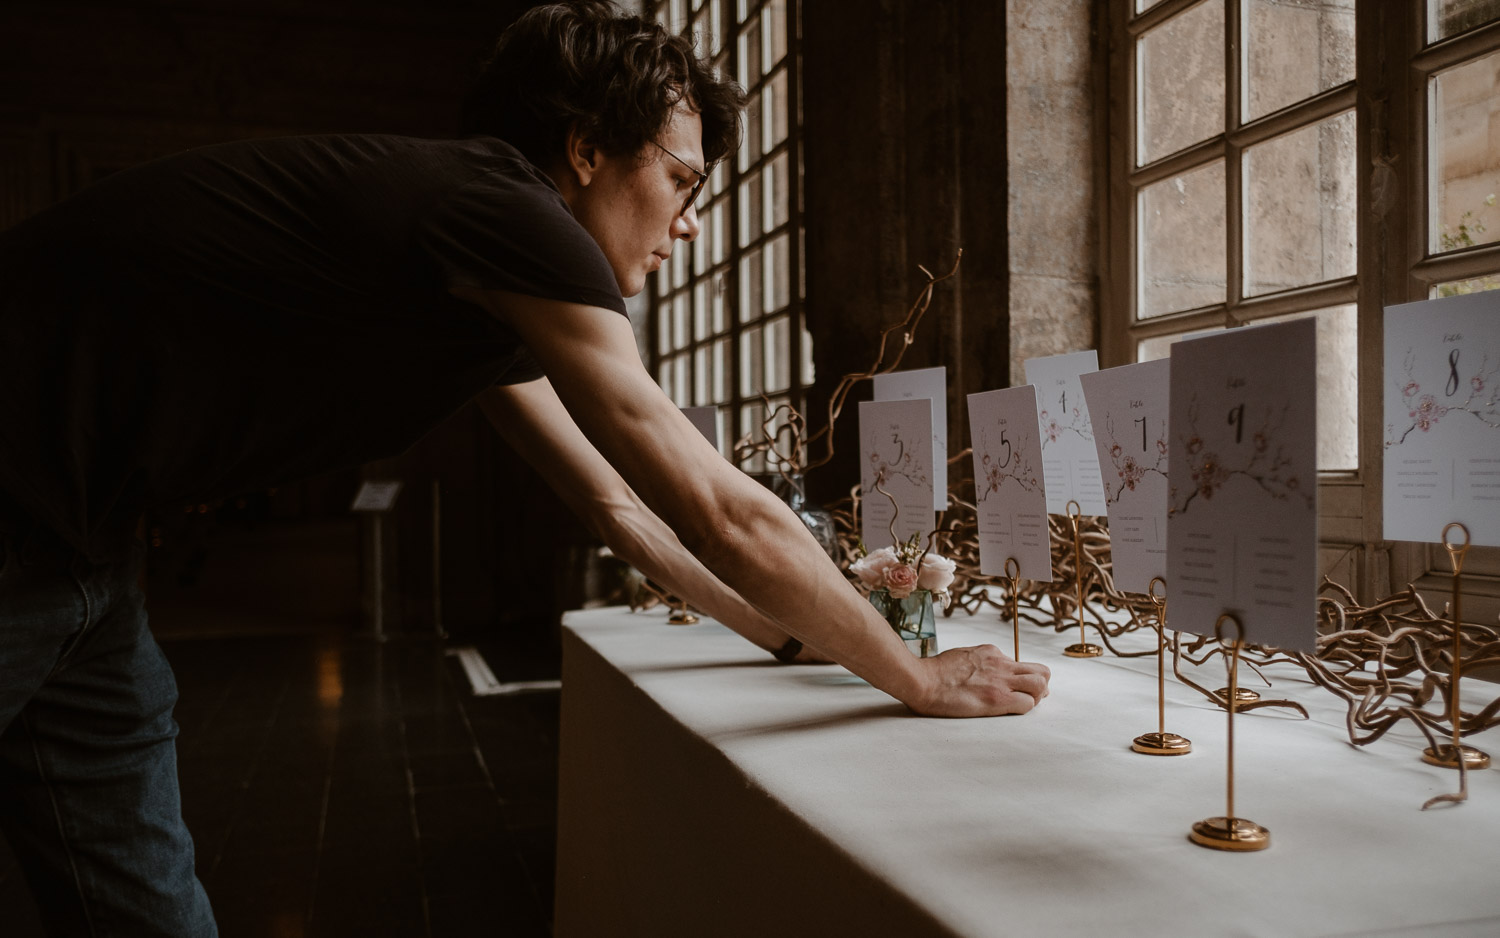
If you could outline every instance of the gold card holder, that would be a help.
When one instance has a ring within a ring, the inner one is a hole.
[[[1076,658],[1089,658],[1101,656],[1104,652],[1100,646],[1087,642],[1084,624],[1084,577],[1083,554],[1080,529],[1081,515],[1081,507],[1076,500],[1070,500],[1065,507],[1071,526],[1075,557],[1075,572],[1077,606],[1076,610],[1080,642],[1064,647],[1063,655]]]
[[[1014,652],[1013,660],[1020,661],[1019,616],[1018,611],[1019,601],[1019,562],[1013,557],[1008,557],[1003,568],[1009,584],[1009,608],[1010,616],[1013,626]]]
[[[1270,846],[1270,832],[1265,827],[1235,815],[1234,738],[1235,713],[1238,703],[1236,692],[1238,688],[1237,671],[1244,634],[1242,623],[1231,613],[1220,614],[1215,624],[1215,635],[1222,642],[1224,638],[1223,629],[1226,622],[1234,625],[1235,635],[1231,643],[1232,654],[1229,666],[1229,692],[1226,696],[1228,716],[1227,731],[1227,791],[1225,815],[1202,820],[1192,826],[1189,837],[1194,843],[1212,849],[1240,852],[1262,851]]]
[[[1191,741],[1179,734],[1167,732],[1165,728],[1165,626],[1166,618],[1165,579],[1155,576],[1148,586],[1148,598],[1155,608],[1155,627],[1158,638],[1158,731],[1142,734],[1134,739],[1131,747],[1133,751],[1144,754],[1166,756],[1188,754],[1192,749]],[[1164,591],[1158,596],[1158,586]]]

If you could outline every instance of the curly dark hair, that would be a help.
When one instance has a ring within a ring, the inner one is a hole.
[[[575,127],[608,153],[637,153],[660,135],[668,123],[674,106],[684,100],[702,117],[704,158],[712,165],[738,149],[745,96],[737,82],[720,78],[709,64],[695,55],[690,41],[641,16],[619,15],[610,3],[572,0],[532,8],[503,32],[466,99],[463,120],[465,133],[495,135],[519,149],[532,163],[545,168],[562,156],[568,132]]]

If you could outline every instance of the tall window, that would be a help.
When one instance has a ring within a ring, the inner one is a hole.
[[[1249,323],[1306,317],[1317,318],[1320,360],[1319,467],[1330,471],[1358,468],[1357,414],[1355,0],[1291,3],[1280,0],[1166,0],[1153,6],[1137,0],[1140,12],[1128,20],[1128,149],[1119,162],[1131,262],[1115,294],[1128,316],[1117,360],[1164,358],[1171,343],[1184,335]]]
[[[1311,317],[1318,321],[1318,459],[1323,475],[1322,529],[1326,573],[1379,590],[1447,567],[1425,550],[1396,545],[1387,574],[1378,553],[1381,351],[1379,338],[1384,305],[1500,286],[1500,0],[1433,0],[1396,4],[1357,3],[1351,0],[1135,0],[1111,5],[1110,129],[1102,357],[1109,365],[1161,357],[1183,335],[1281,319]],[[1496,576],[1489,588],[1500,609],[1500,551],[1472,551],[1468,569]],[[1347,556],[1351,568],[1332,569],[1329,559]]]
[[[742,148],[715,167],[697,207],[700,234],[689,250],[675,250],[671,262],[656,273],[651,306],[651,365],[663,389],[680,406],[716,406],[722,414],[722,449],[729,456],[735,438],[758,430],[770,413],[760,398],[802,406],[802,392],[812,381],[811,343],[803,324],[800,108],[798,85],[799,0],[673,0],[655,5],[655,16],[672,30],[690,35],[723,73],[734,76],[749,94]],[[743,466],[748,472],[768,469],[761,458]]]

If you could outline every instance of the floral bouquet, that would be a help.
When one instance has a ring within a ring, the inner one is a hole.
[[[928,657],[938,652],[935,630],[934,598],[947,599],[947,587],[953,582],[956,566],[953,560],[922,549],[918,535],[901,544],[866,553],[851,565],[850,570],[870,592],[869,597],[873,606],[915,653],[922,657]]]

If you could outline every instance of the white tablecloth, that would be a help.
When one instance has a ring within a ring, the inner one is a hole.
[[[1271,672],[1275,695],[1303,701],[1313,719],[1265,710],[1236,717],[1236,813],[1269,828],[1273,846],[1259,853],[1228,853],[1197,847],[1186,838],[1193,822],[1225,813],[1225,714],[1167,674],[1167,729],[1190,737],[1195,751],[1175,758],[1132,753],[1131,739],[1157,728],[1155,657],[1068,659],[1059,652],[1078,635],[1023,625],[1021,656],[1052,668],[1052,694],[1029,716],[973,720],[922,719],[837,666],[782,666],[715,622],[670,627],[664,614],[605,609],[570,613],[564,623],[564,676],[556,924],[558,936],[635,935],[1360,935],[1500,936],[1500,768],[1470,773],[1468,803],[1421,812],[1425,799],[1457,788],[1457,773],[1420,762],[1421,735],[1402,727],[1363,749],[1348,744],[1342,703],[1289,666]],[[938,621],[943,647],[989,642],[1011,649],[1011,629],[991,614]],[[1226,683],[1222,667],[1195,669],[1196,680],[1212,688]],[[1500,730],[1466,740],[1500,758]],[[1132,649],[1148,649],[1155,638],[1146,632],[1123,640]]]

